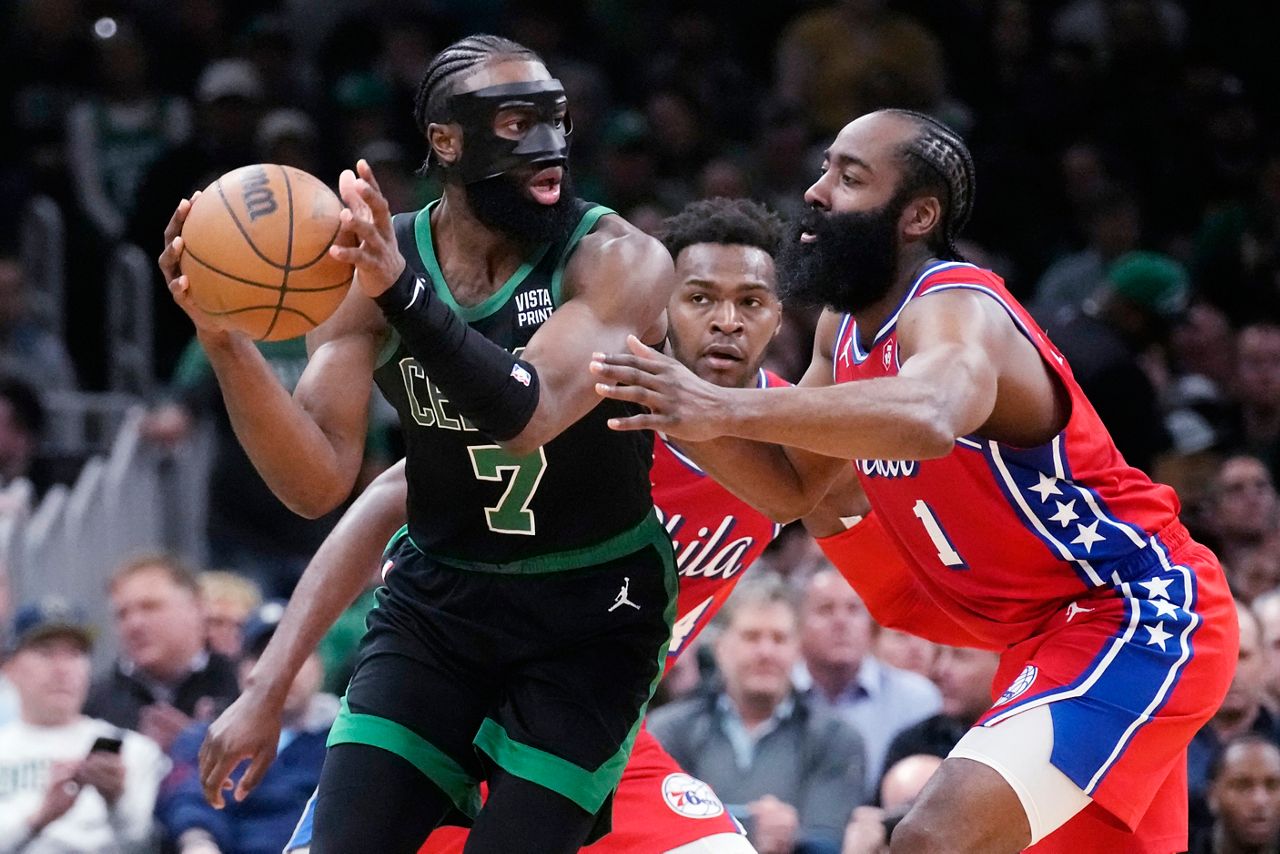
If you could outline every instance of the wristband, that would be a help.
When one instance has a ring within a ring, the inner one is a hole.
[[[451,402],[476,428],[499,441],[511,439],[523,431],[535,412],[539,396],[539,381],[535,366],[521,360],[474,329],[436,295],[431,281],[415,273],[407,267],[393,285],[375,300],[411,355],[418,361],[432,382],[446,394]]]

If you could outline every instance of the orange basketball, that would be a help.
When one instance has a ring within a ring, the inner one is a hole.
[[[190,282],[190,294],[197,307],[257,340],[276,341],[303,335],[333,314],[347,293],[353,277],[353,267],[330,258],[328,250],[339,236],[340,199],[321,180],[294,167],[259,163],[233,170],[212,183],[192,205],[182,231],[185,246],[179,266]]]

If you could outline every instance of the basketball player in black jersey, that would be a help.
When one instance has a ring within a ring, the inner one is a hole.
[[[356,282],[338,314],[310,336],[311,360],[292,398],[280,387],[248,338],[221,329],[193,308],[177,266],[188,201],[176,210],[160,262],[176,301],[189,311],[218,377],[237,434],[267,483],[287,505],[306,516],[326,512],[349,495],[361,457],[372,375],[398,410],[408,440],[409,522],[389,556],[381,593],[331,743],[317,798],[313,852],[410,851],[440,822],[475,823],[467,851],[571,851],[608,829],[609,802],[660,670],[674,607],[675,575],[670,543],[653,513],[649,492],[650,437],[607,430],[606,419],[624,414],[616,404],[599,404],[586,368],[592,352],[618,348],[630,333],[655,343],[664,336],[662,312],[673,284],[672,263],[662,246],[607,210],[573,198],[565,174],[570,126],[564,92],[534,53],[506,39],[477,35],[453,44],[434,59],[420,86],[415,113],[429,147],[427,167],[441,171],[444,198],[422,211],[392,217],[366,162],[342,174],[343,227],[359,244],[330,251],[357,266]],[[216,806],[239,755],[221,754],[201,764],[206,794]],[[325,615],[285,614],[300,637],[318,633]],[[254,702],[279,703],[278,688],[249,682],[245,694]],[[214,722],[210,737],[237,744],[239,735]],[[266,764],[248,769],[241,786],[252,787]],[[490,785],[485,807],[478,810],[477,784]],[[634,607],[613,608],[621,596]]]

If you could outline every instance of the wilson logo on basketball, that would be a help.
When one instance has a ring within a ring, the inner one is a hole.
[[[244,203],[251,221],[255,221],[262,216],[268,215],[275,212],[279,207],[270,186],[270,180],[265,169],[255,166],[245,170],[245,175],[241,181],[241,190]]]
[[[714,818],[724,813],[723,804],[707,784],[685,773],[671,773],[663,780],[662,789],[664,801],[675,813],[689,818],[700,819]]]

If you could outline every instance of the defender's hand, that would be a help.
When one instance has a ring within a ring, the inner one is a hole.
[[[339,177],[339,192],[347,207],[340,215],[340,230],[354,245],[342,246],[337,240],[329,251],[333,259],[356,266],[356,283],[369,298],[377,297],[390,288],[404,270],[405,261],[397,246],[388,203],[381,191],[371,168],[365,159],[359,159],[355,172],[344,170]]]
[[[211,725],[199,752],[199,763],[202,786],[207,801],[218,810],[224,807],[223,791],[232,788],[229,775],[243,760],[250,759],[250,765],[235,787],[234,798],[240,802],[258,785],[275,757],[279,741],[281,709],[279,704],[250,690],[243,693]]]
[[[594,355],[590,368],[600,381],[596,385],[596,392],[603,397],[640,404],[648,409],[649,413],[608,420],[609,428],[616,430],[633,430],[652,429],[676,438],[693,442],[713,439],[724,434],[722,417],[728,411],[724,389],[701,379],[679,362],[645,345],[633,335],[626,340],[631,353]]]

